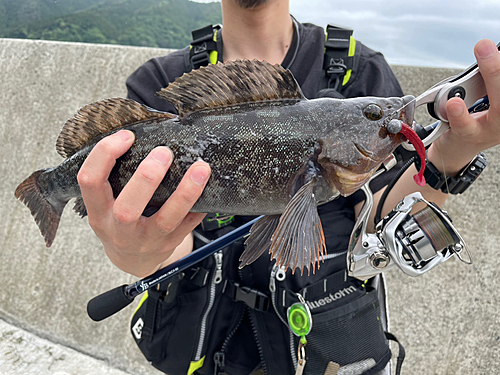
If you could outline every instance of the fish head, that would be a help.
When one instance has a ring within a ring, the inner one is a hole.
[[[317,144],[318,154],[317,161],[324,176],[333,188],[334,186],[344,197],[352,194],[368,181],[378,168],[388,157],[406,138],[400,133],[391,133],[388,129],[389,122],[394,119],[400,120],[411,126],[414,119],[415,105],[414,96],[406,96],[399,98],[395,97],[391,98],[368,97],[347,99],[335,104],[331,113],[332,119],[328,126],[331,129],[326,136],[319,139]]]

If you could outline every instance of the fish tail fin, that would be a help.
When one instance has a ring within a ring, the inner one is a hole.
[[[44,237],[47,247],[51,246],[56,234],[62,212],[67,202],[60,202],[62,204],[54,205],[46,199],[38,183],[38,177],[48,169],[42,169],[34,172],[25,180],[19,185],[15,191],[15,197],[21,201],[30,209],[31,213],[41,232]]]

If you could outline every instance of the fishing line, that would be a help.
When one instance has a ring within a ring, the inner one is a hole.
[[[400,111],[410,104],[416,101],[417,99],[415,96],[414,99],[411,100],[398,109],[396,109],[393,113],[389,114],[383,124],[383,125],[387,125],[390,121],[396,118],[396,115],[398,115]]]
[[[377,206],[376,213],[374,219],[374,224],[375,226],[380,222],[382,209],[388,195],[396,183],[399,179],[404,173],[414,162],[418,157],[418,155],[413,155],[406,163],[396,174],[390,182],[386,187],[381,197]]]

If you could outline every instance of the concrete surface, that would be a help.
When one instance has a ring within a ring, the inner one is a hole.
[[[150,57],[165,54],[167,50],[128,47],[5,39],[0,39],[0,183],[0,282],[2,286],[0,305],[0,375],[28,374],[33,363],[40,363],[40,374],[117,374],[121,371],[131,374],[160,374],[143,359],[128,331],[128,323],[134,305],[101,323],[92,322],[86,315],[86,302],[97,294],[134,279],[118,270],[110,263],[85,219],[80,219],[68,208],[63,215],[57,236],[51,249],[46,247],[28,210],[14,198],[13,192],[18,184],[34,170],[59,164],[62,160],[55,151],[55,140],[64,122],[85,104],[104,98],[125,95],[124,80],[133,70]],[[498,275],[498,227],[499,148],[487,152],[490,164],[478,182],[462,196],[452,197],[446,206],[460,231],[468,243],[475,262],[471,267],[456,261],[450,261],[420,278],[413,279],[396,270],[388,273],[392,330],[406,347],[407,359],[403,368],[405,374],[492,374],[499,368],[500,316],[496,302],[500,298]],[[456,71],[451,70],[394,66],[406,93],[417,94]],[[430,123],[421,113],[419,122]],[[73,363],[74,367],[64,367],[64,363]],[[82,367],[88,361],[90,367]]]
[[[17,185],[34,170],[57,165],[63,160],[55,151],[55,142],[63,123],[84,105],[105,98],[126,95],[125,78],[150,57],[166,54],[168,50],[7,39],[0,39],[0,176],[0,218],[0,279],[2,286],[0,309],[0,318],[49,340],[77,350],[92,357],[105,360],[111,365],[134,374],[159,374],[147,362],[137,348],[128,330],[128,321],[135,306],[131,306],[102,324],[91,321],[86,314],[86,304],[92,297],[116,286],[134,281],[133,277],[124,274],[110,263],[85,219],[80,219],[71,211],[71,203],[63,215],[54,246],[46,248],[36,225],[27,209],[15,199],[13,193]]]
[[[498,229],[500,222],[499,186],[500,182],[500,150],[498,146],[485,152],[488,158],[488,166],[478,180],[464,194],[450,197],[445,206],[455,225],[467,243],[473,259],[473,265],[467,265],[454,258],[418,278],[408,277],[398,271],[387,272],[392,332],[398,337],[406,348],[407,360],[403,367],[403,374],[500,374],[500,312],[498,307],[500,299],[500,259],[499,254],[500,234]],[[406,67],[393,67],[406,93],[417,95],[443,78],[453,75],[456,70]],[[419,119],[423,125],[434,122],[420,111]]]
[[[110,366],[106,362],[92,358],[62,345],[56,344],[48,340],[42,339],[33,334],[0,320],[0,374],[5,375],[12,374],[35,375],[125,375],[128,374]]]

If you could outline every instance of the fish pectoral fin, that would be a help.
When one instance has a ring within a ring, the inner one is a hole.
[[[269,251],[272,259],[277,259],[277,264],[286,268],[291,267],[293,273],[297,267],[301,270],[301,276],[303,273],[304,266],[306,266],[310,275],[311,267],[314,274],[315,270],[315,263],[319,264],[323,259],[326,254],[326,247],[324,235],[320,219],[317,210],[316,202],[314,194],[314,181],[313,179],[299,189],[288,204],[272,237],[272,243]]]
[[[240,257],[240,263],[239,267],[240,269],[252,263],[260,257],[264,252],[268,250],[271,244],[271,238],[278,225],[281,215],[269,215],[265,216],[256,222],[250,229],[250,235],[245,242],[245,250]]]

